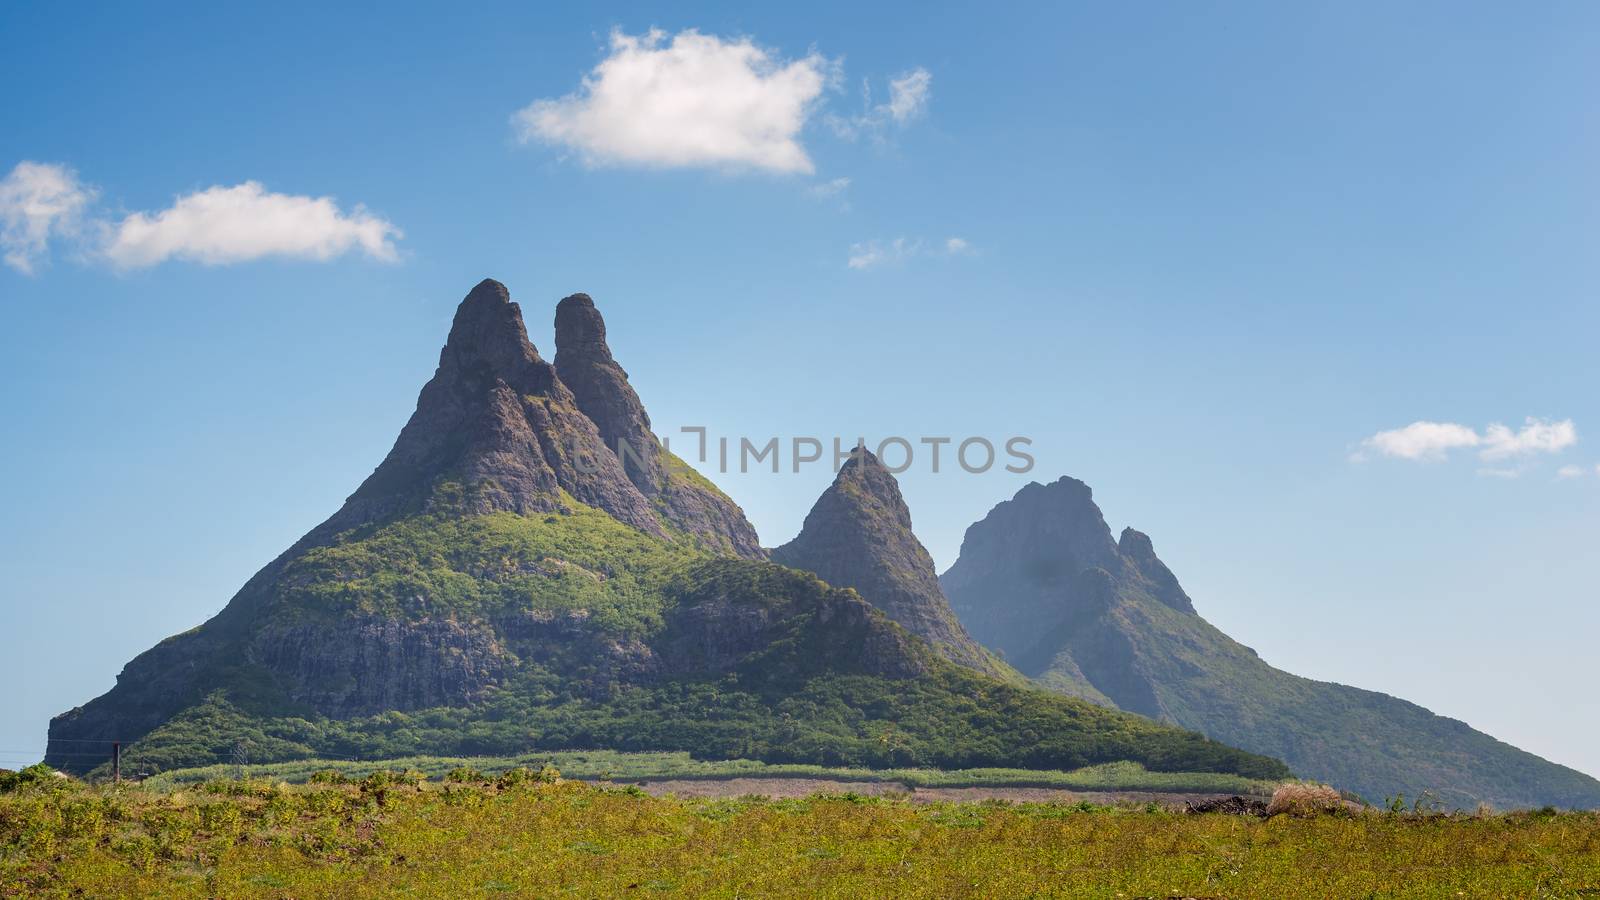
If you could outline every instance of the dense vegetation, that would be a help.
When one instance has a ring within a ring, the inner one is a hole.
[[[504,512],[471,516],[451,515],[459,485],[441,485],[431,513],[341,535],[335,543],[310,550],[285,569],[275,615],[291,610],[332,621],[353,614],[416,618],[444,613],[459,617],[491,618],[513,612],[528,614],[564,614],[580,611],[598,631],[637,637],[660,627],[664,586],[691,561],[702,556],[689,540],[661,541],[567,497],[565,513],[531,517]]]
[[[168,794],[132,786],[91,788],[45,775],[0,795],[0,896],[350,897],[627,896],[1152,896],[1306,897],[1351,896],[1577,896],[1600,891],[1600,815],[1540,813],[1480,817],[1381,813],[1259,818],[1070,804],[925,805],[852,795],[781,801],[656,799],[633,790],[595,788],[524,768],[490,779],[463,770],[438,783],[383,771],[354,784],[332,777],[301,788],[251,781],[212,782]]]
[[[1072,769],[1124,759],[1163,772],[1224,772],[1262,780],[1287,776],[1283,764],[1129,715],[1089,707],[945,670],[936,677],[901,682],[866,676],[825,676],[811,679],[791,693],[776,695],[741,688],[739,678],[626,688],[602,701],[558,697],[559,684],[531,682],[497,693],[482,706],[388,713],[355,720],[251,717],[220,697],[182,713],[125,753],[125,768],[149,772],[227,761],[241,749],[246,759],[285,760],[319,757],[378,759],[419,755],[487,755],[580,748],[691,751],[704,758],[883,768],[903,767]]]

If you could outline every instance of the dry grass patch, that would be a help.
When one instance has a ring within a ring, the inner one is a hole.
[[[1305,818],[1331,813],[1342,813],[1346,811],[1346,806],[1339,792],[1330,786],[1304,783],[1289,783],[1281,786],[1275,791],[1267,807],[1267,816],[1284,815]]]

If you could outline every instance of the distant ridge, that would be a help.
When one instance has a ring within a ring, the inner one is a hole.
[[[1219,740],[1284,759],[1298,775],[1324,780],[1376,802],[1401,794],[1414,800],[1426,793],[1448,806],[1471,808],[1481,800],[1501,809],[1546,806],[1600,809],[1600,781],[1530,754],[1409,702],[1380,693],[1303,678],[1278,670],[1204,620],[1144,534],[1129,528],[1115,541],[1086,483],[1064,477],[1048,485],[1029,484],[967,530],[959,558],[940,579],[956,613],[976,639],[1004,653],[1007,660],[1042,685],[1200,731]]]

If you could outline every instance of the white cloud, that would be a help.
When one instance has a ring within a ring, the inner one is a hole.
[[[654,30],[640,37],[613,31],[609,55],[588,74],[577,91],[561,98],[538,100],[513,115],[513,123],[522,142],[538,140],[575,149],[589,165],[698,166],[726,169],[758,169],[784,173],[811,173],[814,165],[797,137],[830,78],[831,64],[815,53],[794,61],[783,61],[745,38],[725,40],[691,30],[680,32],[666,44],[664,31]]]
[[[94,190],[81,184],[75,172],[62,165],[24,161],[17,164],[9,175],[0,182],[0,251],[6,264],[26,274],[32,274],[36,263],[47,255],[50,241],[54,238],[75,236],[81,230],[83,214],[95,196]]]
[[[865,109],[863,113],[847,118],[829,115],[826,119],[827,124],[841,137],[852,140],[865,133],[881,138],[890,126],[903,127],[925,114],[931,97],[932,74],[925,68],[917,67],[889,82],[889,99],[886,103],[873,104],[870,82],[863,81],[862,93]]]
[[[250,181],[231,187],[216,186],[179,197],[171,207],[153,214],[134,213],[113,226],[101,254],[119,268],[151,266],[173,258],[213,265],[235,263],[273,256],[325,261],[356,249],[378,260],[393,261],[398,257],[392,240],[403,235],[395,225],[358,207],[345,214],[330,196],[317,198],[268,192],[259,182]]]
[[[1472,429],[1458,424],[1418,421],[1399,429],[1379,432],[1363,441],[1362,447],[1389,457],[1411,460],[1432,461],[1443,460],[1449,451],[1457,448],[1478,446],[1482,438]]]
[[[1547,422],[1528,416],[1522,429],[1514,432],[1503,424],[1492,424],[1486,429],[1483,439],[1484,446],[1479,455],[1486,460],[1497,460],[1540,453],[1557,453],[1577,443],[1577,436],[1574,424],[1570,419],[1554,422]]]
[[[93,208],[99,191],[80,182],[74,170],[60,164],[21,162],[0,184],[0,246],[6,264],[30,274],[56,240],[70,240],[80,261],[103,261],[121,268],[145,267],[175,258],[210,264],[224,264],[275,256],[325,261],[356,249],[384,262],[398,258],[393,240],[403,236],[396,226],[358,206],[346,214],[332,198],[270,193],[254,180],[230,187],[216,186],[179,197],[170,208],[152,213],[137,212],[116,220]]]
[[[1557,453],[1577,443],[1577,434],[1573,420],[1548,421],[1528,416],[1522,429],[1514,431],[1501,423],[1491,424],[1481,433],[1463,424],[1419,421],[1398,429],[1380,432],[1362,441],[1361,448],[1352,457],[1355,462],[1364,461],[1369,451],[1388,457],[1415,461],[1434,462],[1446,459],[1451,451],[1463,448],[1477,448],[1479,457],[1488,463],[1545,453]],[[1521,470],[1499,468],[1480,470],[1480,473],[1513,477]]]
[[[945,242],[945,250],[947,254],[956,255],[971,251],[970,243],[965,239],[960,237],[948,237]]]
[[[1587,474],[1587,470],[1580,466],[1571,464],[1560,467],[1557,472],[1557,478],[1565,480],[1580,478]]]

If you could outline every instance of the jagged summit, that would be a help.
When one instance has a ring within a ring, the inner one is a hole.
[[[462,502],[472,511],[548,512],[562,508],[561,491],[644,532],[663,533],[649,501],[634,486],[550,363],[543,360],[528,339],[520,309],[503,284],[488,278],[476,286],[459,305],[435,375],[421,390],[416,408],[387,457],[330,521],[341,529],[377,521],[433,501],[442,484],[457,484],[466,491]]]
[[[998,672],[1004,668],[968,634],[957,619],[939,585],[933,560],[913,532],[910,514],[894,475],[865,447],[857,447],[807,515],[799,536],[772,552],[773,561],[810,571],[836,586],[851,587],[909,631],[925,639],[949,659],[986,671]]]
[[[594,353],[610,358],[610,350],[606,343],[606,328],[604,320],[590,295],[580,292],[563,298],[557,303],[555,323],[557,346],[566,346],[570,351],[578,351],[581,345],[589,347]]]
[[[660,446],[651,428],[650,419],[625,372],[615,360],[607,343],[605,321],[589,296],[581,293],[566,297],[557,304],[555,320],[556,370],[572,391],[580,409],[594,422],[606,445],[622,460],[629,479],[646,494],[658,494],[666,476]]]
[[[474,287],[458,306],[441,358],[441,370],[451,363],[464,369],[480,363],[497,373],[514,374],[543,363],[529,339],[519,305],[511,300],[509,290],[501,282],[486,278]],[[547,370],[539,374],[546,378],[550,375]]]
[[[967,528],[958,560],[939,578],[957,616],[980,644],[1000,651],[1015,665],[1033,650],[1041,635],[1041,623],[1052,623],[1062,614],[1060,586],[1072,583],[1083,570],[1097,567],[1112,573],[1120,572],[1124,563],[1088,484],[1066,476],[1046,485],[1033,481],[994,508],[984,520]],[[997,604],[979,587],[997,577],[1021,579],[1033,589]]]
[[[555,369],[559,377],[571,390],[579,409],[595,424],[604,443],[617,458],[631,483],[648,499],[666,522],[728,553],[748,558],[764,558],[757,534],[737,504],[666,451],[653,433],[649,416],[622,367],[616,362],[607,343],[605,321],[589,295],[580,293],[565,297],[557,306],[555,321],[556,348]]]

